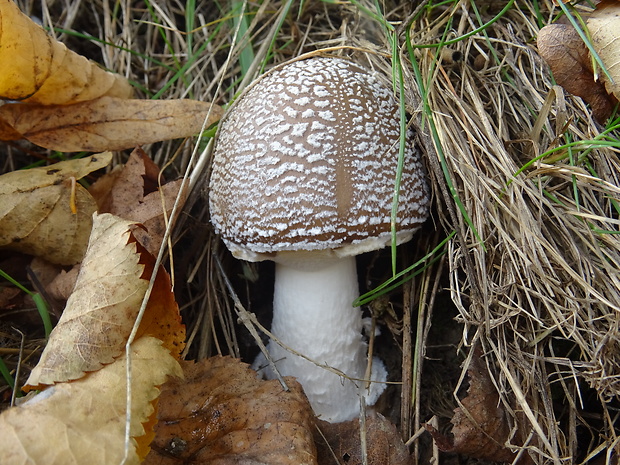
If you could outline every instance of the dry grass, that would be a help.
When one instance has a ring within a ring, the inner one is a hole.
[[[617,421],[620,391],[620,259],[619,212],[620,188],[617,126],[606,136],[615,146],[597,146],[604,128],[594,122],[584,103],[553,86],[549,71],[537,53],[534,40],[541,24],[549,23],[557,12],[551,1],[517,1],[503,16],[479,32],[444,47],[418,47],[465,35],[495,17],[507,2],[476,1],[424,2],[415,17],[409,1],[388,2],[378,14],[374,1],[331,3],[307,0],[302,7],[274,0],[254,3],[227,4],[154,0],[140,8],[130,3],[64,1],[48,2],[49,9],[35,11],[45,24],[98,37],[105,42],[91,42],[56,31],[75,49],[134,80],[146,98],[158,93],[160,98],[190,97],[226,104],[263,69],[307,52],[328,48],[378,70],[391,80],[391,54],[394,43],[403,67],[405,104],[427,150],[435,197],[433,225],[440,233],[419,240],[428,251],[451,231],[457,231],[444,258],[401,293],[404,309],[425,310],[414,322],[405,310],[404,328],[412,328],[414,337],[394,335],[402,345],[401,429],[405,436],[416,432],[430,409],[424,396],[426,351],[435,344],[428,329],[436,323],[434,302],[446,281],[463,337],[453,342],[467,360],[479,345],[512,422],[531,435],[527,445],[537,463],[579,463],[598,453],[609,455],[619,444]],[[215,261],[247,276],[257,268],[233,263],[211,233],[199,183],[177,228],[175,258],[176,287],[189,327],[191,356],[206,356],[214,352],[245,354],[245,340]],[[202,176],[208,171],[209,158],[205,139],[157,144],[148,149],[160,165],[170,162],[168,174]],[[235,280],[243,297],[256,291],[250,280]],[[251,311],[259,310],[267,298],[242,298]],[[595,141],[570,148],[564,144],[575,141]],[[407,46],[405,33],[410,22],[411,47]],[[21,155],[9,148],[9,159],[15,161]],[[34,5],[22,0],[24,12]],[[457,51],[463,58],[452,63]],[[245,23],[238,20],[243,7]],[[373,19],[364,9],[379,15]]]

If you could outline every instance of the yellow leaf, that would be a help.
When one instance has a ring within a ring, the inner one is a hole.
[[[11,464],[80,465],[104,465],[121,463],[124,455],[124,444],[126,401],[126,360],[124,356],[115,362],[77,381],[55,385],[33,397],[20,406],[9,409],[0,415],[0,449],[3,463]],[[155,338],[145,337],[137,340],[132,346],[132,394],[130,434],[132,438],[127,464],[138,464],[141,458],[136,453],[136,439],[147,433],[143,425],[154,412],[152,403],[159,395],[159,388],[169,375],[183,376],[179,364]]]
[[[51,166],[16,171],[0,176],[0,246],[38,256],[57,264],[70,265],[81,261],[85,253],[92,224],[92,215],[96,210],[96,203],[89,193],[75,181],[96,170],[105,167],[113,157],[109,152],[81,159],[61,162]]]
[[[94,214],[93,227],[87,251],[81,266],[75,286],[57,326],[53,330],[39,362],[30,375],[25,390],[82,377],[85,372],[97,370],[103,365],[110,363],[123,353],[127,339],[132,329],[154,269],[155,258],[136,242],[131,230],[135,222],[127,221],[110,214]],[[145,335],[155,337],[162,341],[164,347],[178,357],[183,349],[185,342],[185,333],[168,274],[160,267],[137,337]]]
[[[620,99],[620,4],[616,1],[607,1],[598,5],[596,9],[588,20],[587,24],[591,37],[593,47],[599,55],[613,80],[613,82],[608,79],[604,79],[605,85],[608,92],[613,94]]]
[[[95,99],[104,95],[125,98],[132,96],[132,88],[125,78],[105,71],[96,64],[83,57],[67,49],[65,45],[53,39],[27,16],[22,13],[12,0],[0,0],[0,99],[15,100],[32,103],[49,104],[66,104]]]
[[[88,371],[98,370],[104,364],[110,363],[122,353],[149,282],[141,278],[144,268],[137,253],[135,241],[131,240],[130,226],[135,223],[107,214],[93,216],[93,226],[87,251],[84,257],[74,290],[69,299],[59,322],[52,332],[38,364],[31,373],[27,384],[34,387],[78,378]]]
[[[205,118],[209,115],[207,127],[219,119],[222,113],[221,107],[210,103],[191,100],[138,100],[103,97],[92,101],[77,103],[72,105],[52,106],[13,104],[6,104],[0,107],[0,139],[14,140],[17,134],[42,147],[65,152],[80,151],[89,151],[122,150],[150,143],[171,139],[188,137],[197,134],[202,127]]]

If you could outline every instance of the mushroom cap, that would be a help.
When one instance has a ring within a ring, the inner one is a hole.
[[[390,89],[374,74],[347,60],[330,57],[313,57],[275,69],[260,78],[240,96],[221,123],[213,159],[209,190],[211,222],[235,257],[253,261],[272,259],[291,251],[321,251],[342,256],[353,255],[383,247],[391,242],[391,214],[398,163],[400,129],[399,106]],[[396,229],[399,243],[408,241],[428,215],[429,190],[419,151],[411,143],[407,143],[400,187]]]

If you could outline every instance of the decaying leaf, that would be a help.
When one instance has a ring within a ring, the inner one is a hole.
[[[0,105],[0,128],[5,127],[5,133],[0,131],[0,139],[11,140],[22,137],[42,147],[65,152],[88,151],[122,150],[145,144],[171,139],[188,137],[199,133],[208,114],[207,126],[218,120],[223,112],[220,107],[210,103],[191,100],[140,100],[109,97],[102,97],[95,100],[67,105],[27,105],[19,103]]]
[[[24,102],[46,104],[67,104],[95,99],[104,95],[125,98],[129,98],[132,93],[132,88],[126,79],[119,75],[107,72],[91,61],[67,49],[65,45],[53,39],[27,16],[22,13],[12,0],[0,0],[0,99],[17,100]]]
[[[97,209],[94,199],[76,180],[109,164],[112,156],[109,152],[81,159],[66,161],[50,166],[11,172],[0,176],[0,247],[8,248],[41,257],[54,263],[66,265],[74,264],[80,261],[85,253],[92,224],[92,215]]]
[[[229,357],[217,357],[197,363],[183,362],[185,381],[171,380],[163,386],[159,403],[158,422],[155,428],[156,436],[151,445],[152,449],[144,463],[148,465],[194,463],[217,465],[251,464],[290,465],[316,464],[316,453],[312,435],[313,413],[300,385],[291,378],[286,378],[290,392],[284,391],[278,382],[259,380],[249,366]]]
[[[315,433],[315,439],[317,446],[318,461],[320,465],[342,464],[351,465],[363,465],[363,455],[359,418],[350,421],[333,424],[323,421],[318,421],[318,428]],[[408,449],[404,444],[396,427],[382,415],[369,410],[365,419],[366,457],[368,465],[407,465],[412,463]]]
[[[126,398],[126,360],[124,355],[115,362],[77,381],[55,385],[32,397],[20,406],[7,410],[0,415],[0,448],[3,464],[24,464],[28,463],[45,464],[80,465],[85,464],[102,465],[123,463],[124,449]],[[132,438],[127,464],[138,464],[141,458],[136,452],[136,447],[146,432],[143,425],[154,412],[153,401],[159,396],[159,388],[169,375],[182,376],[179,364],[155,338],[145,337],[135,341],[132,347],[132,393],[130,434]]]
[[[131,234],[132,223],[109,214],[95,215],[88,248],[81,267],[75,287],[59,322],[52,332],[38,364],[31,373],[27,383],[29,388],[80,378],[87,372],[100,369],[102,365],[110,363],[123,353],[127,339],[132,329],[152,273],[154,258],[137,244]],[[165,342],[165,347],[179,355],[185,335],[165,271],[160,269],[156,283],[163,287],[154,294],[160,301],[153,304],[155,309],[147,312],[143,321],[149,327],[140,333],[154,335]],[[159,326],[149,321],[151,316],[161,321]]]
[[[432,426],[427,424],[426,428],[432,435],[439,449],[443,451],[462,454],[469,457],[498,462],[512,462],[517,457],[517,453],[505,445],[511,436],[511,427],[508,421],[506,413],[499,400],[499,396],[487,369],[477,352],[472,359],[467,371],[469,378],[469,388],[466,396],[462,401],[462,407],[457,408],[451,421],[452,425],[451,437],[442,434]],[[528,454],[524,452],[517,463],[521,465],[529,465],[533,462]]]
[[[615,80],[616,84],[604,80],[603,75],[599,72],[599,79],[595,80],[592,64],[593,62],[588,49],[572,25],[562,24],[554,24],[543,27],[539,33],[537,43],[540,54],[549,65],[557,82],[569,92],[584,99],[591,107],[593,115],[598,121],[603,122],[609,117],[618,102],[620,77],[620,8],[617,1],[612,2],[603,2],[592,14],[587,23],[592,39],[593,46],[605,64],[607,69]]]
[[[126,164],[101,177],[90,187],[89,191],[97,201],[99,212],[111,213],[125,219],[141,223],[145,228],[134,231],[135,238],[153,255],[157,255],[164,235],[166,224],[164,216],[164,204],[167,217],[169,216],[181,186],[181,180],[165,183],[160,177],[159,167],[151,161],[147,154],[140,148],[135,148]],[[163,185],[159,188],[160,181]]]

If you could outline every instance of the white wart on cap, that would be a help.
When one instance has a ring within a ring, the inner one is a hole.
[[[400,140],[399,107],[390,90],[375,75],[348,61],[337,58],[311,58],[276,69],[260,79],[239,98],[221,125],[213,161],[210,189],[210,206],[213,225],[235,257],[253,261],[271,259],[276,262],[272,326],[271,331],[286,348],[274,341],[269,341],[268,350],[281,374],[295,376],[301,384],[316,414],[331,423],[353,419],[359,413],[360,397],[364,397],[366,405],[373,405],[385,387],[386,371],[381,361],[374,358],[368,386],[364,379],[368,362],[367,345],[363,339],[361,311],[351,305],[359,295],[355,255],[383,247],[391,241],[390,222]],[[427,217],[428,187],[418,151],[408,144],[405,153],[397,221],[397,241],[407,241]],[[259,358],[254,366],[264,365]]]
[[[390,240],[390,221],[400,137],[399,107],[390,90],[373,74],[349,61],[337,58],[312,58],[293,63],[267,74],[241,96],[222,124],[214,157],[210,188],[210,203],[212,223],[235,256],[253,261],[265,259],[279,252],[293,250],[333,250],[340,254],[355,254],[384,247]],[[410,144],[406,148],[401,185],[397,227],[400,242],[405,242],[427,217],[428,187],[418,151]]]

